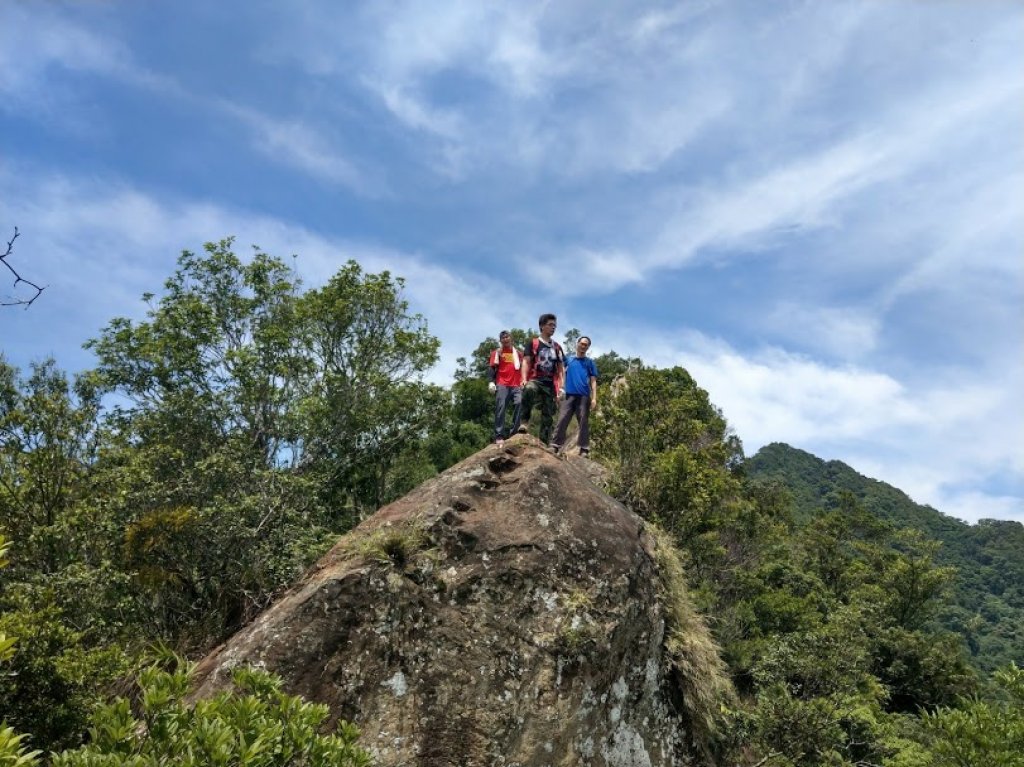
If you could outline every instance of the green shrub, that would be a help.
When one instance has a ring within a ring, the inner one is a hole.
[[[357,767],[371,764],[370,755],[356,744],[358,729],[340,720],[332,734],[319,734],[330,713],[326,705],[311,703],[282,692],[280,679],[263,671],[245,668],[233,672],[234,689],[190,704],[186,699],[191,680],[187,669],[168,672],[153,665],[139,675],[141,712],[136,719],[127,700],[120,699],[96,711],[88,745],[53,756],[52,767],[153,767],[157,765],[239,767]]]
[[[1024,669],[1012,665],[995,673],[995,681],[1001,689],[1001,700],[987,701],[976,698],[962,700],[957,707],[943,707],[932,713],[923,713],[922,718],[935,758],[934,764],[952,767],[1021,767],[1024,763]]]
[[[88,722],[89,715],[111,685],[129,669],[129,659],[120,647],[87,648],[82,646],[82,634],[67,626],[59,610],[52,605],[42,605],[35,609],[25,607],[0,613],[0,635],[14,636],[17,640],[0,676],[0,719],[28,736],[33,747],[51,750],[77,746]]]

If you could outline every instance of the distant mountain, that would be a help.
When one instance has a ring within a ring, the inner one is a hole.
[[[986,520],[970,525],[913,501],[903,492],[888,484],[865,477],[840,461],[825,461],[809,453],[782,443],[773,443],[763,448],[745,462],[747,473],[751,478],[776,479],[792,493],[794,516],[798,524],[806,523],[822,510],[835,509],[842,491],[851,492],[866,510],[899,528],[914,528],[942,544],[939,554],[940,564],[954,566],[958,573],[949,604],[940,614],[939,619],[944,626],[963,636],[975,665],[986,672],[1012,661],[1024,665],[1024,526],[1017,522]]]

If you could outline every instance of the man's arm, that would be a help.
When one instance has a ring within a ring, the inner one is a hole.
[[[522,354],[521,377],[521,386],[525,386],[527,383],[532,363],[532,354],[531,343],[528,343]]]
[[[595,363],[591,359],[589,367],[590,403],[591,410],[597,409],[597,368]]]

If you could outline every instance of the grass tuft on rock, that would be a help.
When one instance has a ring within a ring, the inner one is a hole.
[[[691,726],[695,745],[707,754],[714,751],[714,743],[719,737],[723,708],[734,699],[734,692],[725,663],[706,623],[695,607],[690,595],[682,560],[669,535],[655,525],[648,523],[647,530],[654,540],[660,592],[666,617],[665,645],[671,660],[685,712]]]

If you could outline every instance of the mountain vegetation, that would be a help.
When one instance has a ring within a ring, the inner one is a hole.
[[[934,557],[937,564],[954,569],[948,597],[936,611],[934,622],[959,635],[975,668],[986,674],[1011,662],[1021,663],[1024,649],[1024,526],[1016,522],[984,519],[972,526],[915,502],[895,487],[864,477],[839,461],[825,461],[803,451],[778,443],[765,446],[744,464],[749,477],[781,482],[791,495],[794,518],[807,522],[821,509],[836,508],[848,494],[875,517],[898,529],[919,530],[924,537],[939,544]]]
[[[361,764],[364,759],[348,726],[330,736],[318,731],[316,706],[281,696],[272,677],[240,676],[238,691],[200,716],[182,715],[183,671],[153,669],[155,647],[190,657],[203,654],[256,615],[342,534],[379,507],[488,443],[492,410],[480,364],[496,341],[486,338],[461,364],[449,388],[426,383],[423,376],[437,360],[439,342],[402,299],[402,279],[348,262],[321,288],[305,290],[283,261],[258,250],[242,260],[228,239],[182,255],[159,295],[147,293],[145,319],[113,318],[87,345],[96,356],[95,368],[70,376],[48,359],[21,371],[0,358],[0,673],[0,765],[162,763],[160,754],[217,753],[207,764]],[[684,368],[655,369],[612,352],[597,359],[603,386],[622,376],[592,421],[593,458],[605,466],[610,492],[673,541],[694,602],[709,621],[737,694],[723,701],[711,758],[721,765],[895,765],[1024,765],[1024,680],[1021,669],[1024,592],[1024,532],[1018,523],[986,521],[971,527],[911,501],[897,490],[784,445],[771,445],[749,459],[723,415]],[[140,711],[150,736],[140,740]]]

